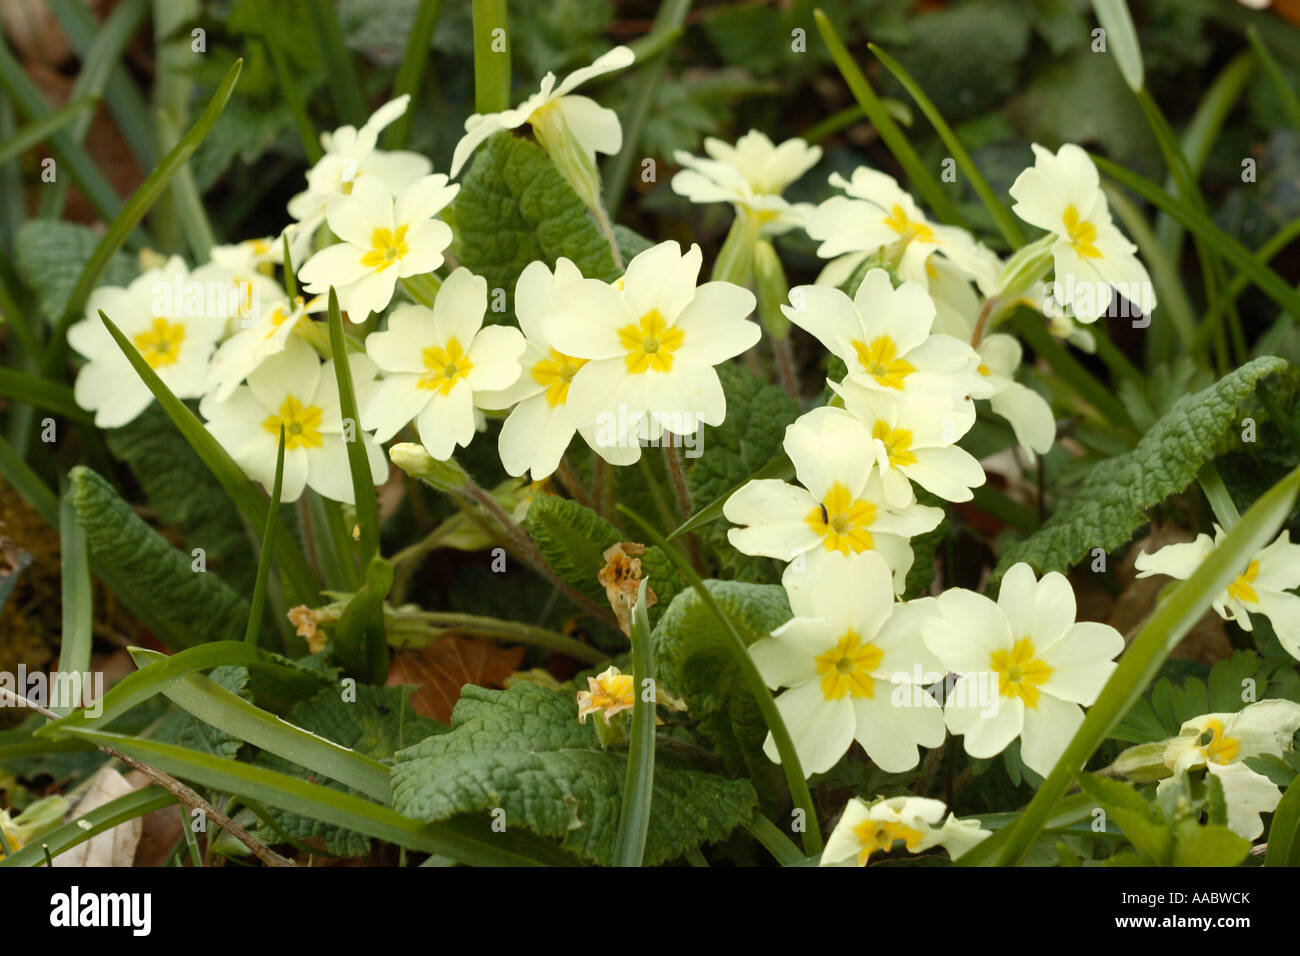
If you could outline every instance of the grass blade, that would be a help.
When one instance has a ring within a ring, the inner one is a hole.
[[[93,613],[88,546],[84,530],[78,521],[71,495],[64,494],[60,502],[60,546],[62,630],[58,668],[61,673],[82,675],[90,671]],[[53,709],[62,716],[75,709],[75,703]]]
[[[937,218],[948,224],[965,225],[961,215],[935,178],[924,165],[867,80],[852,58],[830,21],[822,10],[816,8],[814,15],[817,26],[842,76],[872,125]]]
[[[85,423],[93,423],[93,416],[82,409],[76,403],[71,388],[58,382],[48,380],[29,373],[7,368],[0,368],[0,397],[24,403],[53,412],[62,417]]]
[[[275,771],[165,743],[79,727],[74,733],[80,738],[110,746],[173,775],[212,788],[418,851],[444,855],[469,865],[504,866],[573,865],[574,859],[554,844],[521,832],[494,833],[488,820],[459,817],[440,824],[424,824],[356,796]]]
[[[476,113],[485,114],[503,111],[510,106],[511,80],[510,47],[506,0],[473,0],[473,49]]]
[[[1092,0],[1098,22],[1105,31],[1107,47],[1114,57],[1127,85],[1136,92],[1144,87],[1144,65],[1136,30],[1126,0]]]
[[[309,163],[313,165],[324,155],[316,132],[306,109],[305,98],[275,33],[268,25],[270,20],[266,12],[272,0],[258,0],[256,5],[261,38],[266,49],[282,93],[293,118],[295,129],[302,144]]]
[[[1263,264],[1238,242],[1218,228],[1203,215],[1190,209],[1187,204],[1170,195],[1154,183],[1103,157],[1093,155],[1093,159],[1101,172],[1169,214],[1187,228],[1195,233],[1220,255],[1230,261],[1283,310],[1300,317],[1300,296],[1275,272]]]
[[[1300,99],[1263,42],[1257,26],[1253,24],[1247,29],[1246,34],[1254,52],[1255,57],[1278,97],[1288,121],[1296,132],[1300,134]]]
[[[378,761],[302,729],[260,708],[201,674],[195,673],[170,684],[161,692],[171,701],[201,721],[294,763],[352,787],[385,804],[392,802],[388,768]],[[142,670],[167,660],[166,655],[139,648],[132,648],[132,657]]]
[[[1026,243],[1025,237],[1015,217],[992,189],[957,136],[919,85],[897,61],[874,43],[869,43],[868,47],[905,89],[931,124],[951,154],[957,164],[967,175],[976,194],[986,208],[1011,249],[1017,249]]]
[[[652,807],[655,755],[656,696],[651,631],[645,603],[648,578],[643,578],[640,583],[636,603],[632,610],[630,633],[633,668],[633,707],[627,764],[614,853],[615,866],[638,867],[642,865]]]
[[[327,69],[332,97],[340,117],[347,123],[359,128],[365,121],[368,115],[357,74],[345,44],[334,0],[310,0],[309,7]]]
[[[111,320],[101,310],[100,317],[132,366],[144,381],[168,416],[225,490],[241,513],[254,528],[265,526],[269,515],[275,515],[265,498],[226,451],[206,429],[195,415],[173,394]],[[302,551],[288,531],[278,526],[274,539],[274,551],[277,562],[292,586],[294,603],[314,603],[320,589]]]
[[[158,786],[152,784],[112,800],[43,835],[36,841],[0,860],[0,867],[37,867],[45,861],[44,848],[48,848],[51,857],[57,856],[95,836],[121,824],[177,802],[175,797]]]
[[[1272,541],[1286,520],[1300,490],[1300,467],[1265,492],[1188,579],[1178,584],[1158,606],[1120,658],[1117,667],[1058,762],[1013,827],[997,860],[1002,866],[1020,863],[1053,807],[1078,772],[1155,678],[1164,659],[1259,550]]]
[[[21,154],[71,123],[86,110],[93,109],[99,102],[98,96],[91,95],[79,99],[20,130],[13,136],[0,145],[0,162],[5,162]]]
[[[115,218],[84,267],[48,344],[42,364],[42,374],[52,378],[61,369],[64,358],[67,330],[82,311],[89,296],[112,257],[121,247],[127,236],[163,192],[172,178],[207,135],[221,113],[233,90],[242,66],[242,60],[235,61],[199,118],[141,185]]]
[[[805,852],[810,855],[822,852],[823,842],[814,802],[792,740],[770,692],[759,673],[735,624],[717,603],[699,576],[677,549],[670,544],[646,521],[625,505],[619,504],[617,509],[637,526],[650,543],[658,545],[682,576],[693,588],[705,606],[722,626],[743,681],[757,703],[779,753],[781,765],[794,805],[804,811],[805,825],[802,837]]]
[[[281,422],[272,491],[264,527],[254,590],[244,640],[246,644],[257,647],[259,632],[264,612],[267,587],[274,543],[278,512],[281,498],[285,445],[285,431]]]
[[[360,534],[360,556],[362,567],[367,566],[378,552],[379,532],[378,501],[362,431],[341,315],[335,290],[331,286],[328,307],[330,343],[344,426],[344,437],[353,486],[356,513]],[[353,436],[349,441],[347,427],[350,421],[353,426]]]
[[[444,4],[444,0],[421,0],[407,38],[407,44],[395,78],[390,99],[405,95],[412,96],[407,111],[387,128],[382,135],[384,148],[395,150],[404,148],[409,138],[409,132],[421,84],[431,53],[430,47],[433,34]]]

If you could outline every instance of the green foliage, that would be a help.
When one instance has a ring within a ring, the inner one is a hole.
[[[767,728],[758,706],[742,680],[723,628],[694,590],[687,590],[676,597],[653,631],[655,662],[661,682],[684,699],[700,733],[712,743],[729,773],[748,776],[765,800],[777,792],[781,772],[762,750]],[[704,583],[725,614],[736,624],[747,645],[764,636],[791,617],[787,596],[780,586],[709,580]]]
[[[21,281],[36,297],[42,315],[53,324],[61,316],[80,275],[99,242],[100,236],[87,226],[48,219],[30,219],[19,227],[15,249],[14,267]],[[129,256],[118,252],[111,259],[98,285],[126,286],[140,271]]]
[[[174,710],[159,727],[155,739],[221,757],[235,758],[243,744],[241,739],[196,718],[184,710]],[[216,684],[250,702],[254,697],[248,688],[250,673],[247,668],[240,666],[222,666],[213,669],[208,676]]]
[[[526,520],[526,531],[549,565],[561,579],[602,606],[608,604],[604,588],[596,578],[605,564],[604,551],[613,545],[634,539],[587,507],[569,499],[547,495],[537,497],[530,505]],[[652,578],[651,586],[658,600],[650,609],[651,619],[656,621],[682,586],[670,562],[657,546],[649,546],[641,558],[643,575]]]
[[[220,485],[190,446],[171,424],[159,406],[152,404],[136,420],[123,427],[105,431],[105,439],[114,457],[128,465],[161,524],[176,527],[187,545],[204,548],[209,572],[215,572],[242,592],[251,592],[256,568],[256,560],[245,529]]]
[[[1235,713],[1247,706],[1252,700],[1263,699],[1268,685],[1266,669],[1262,668],[1259,656],[1251,651],[1239,651],[1215,664],[1205,681],[1193,676],[1176,686],[1167,676],[1154,683],[1149,694],[1135,705],[1109,736],[1115,739],[1131,743],[1143,743],[1165,739],[1177,735],[1183,722],[1206,713]],[[1253,681],[1253,696],[1245,700],[1247,680]]]
[[[459,263],[486,279],[489,289],[503,288],[512,310],[515,281],[528,263],[540,259],[553,267],[559,256],[570,258],[587,277],[610,281],[618,276],[608,242],[588,215],[585,206],[538,146],[503,132],[492,137],[477,150],[450,212],[457,238],[452,250]]]
[[[194,572],[190,556],[174,548],[140,518],[101,475],[80,465],[70,472],[70,491],[94,561],[113,568],[127,591],[117,595],[175,651],[213,640],[236,639],[242,633],[248,610],[245,600],[215,574]]]
[[[600,748],[593,722],[579,724],[574,698],[527,682],[503,692],[468,686],[453,712],[450,733],[430,737],[397,755],[392,777],[395,809],[409,817],[428,822],[446,821],[460,814],[503,811],[506,828],[525,827],[541,835],[561,839],[563,847],[586,859],[605,864],[612,862],[626,754]],[[748,781],[727,780],[713,774],[661,765],[656,767],[644,865],[662,864],[706,843],[718,841],[752,816],[757,798]]]
[[[397,751],[444,729],[438,722],[414,714],[409,705],[410,689],[399,687],[376,687],[361,685],[356,688],[356,701],[344,701],[338,687],[326,688],[317,695],[296,705],[287,717],[290,723],[369,757],[385,762],[391,761]],[[369,838],[360,833],[286,810],[270,808],[270,815],[283,832],[298,840],[322,838],[330,852],[347,857],[361,856],[368,851]],[[258,758],[259,763],[271,769],[300,776],[336,790],[362,796],[360,792],[334,780],[310,774],[304,768],[271,754],[263,753]]]
[[[998,577],[1014,564],[1025,560],[1039,572],[1066,570],[1098,547],[1109,552],[1125,544],[1146,518],[1144,510],[1187,488],[1203,464],[1212,459],[1235,421],[1237,404],[1252,393],[1258,381],[1287,367],[1283,360],[1265,355],[1224,376],[1215,385],[1181,399],[1145,434],[1134,450],[1099,463],[1073,493],[1057,505],[1055,511],[1036,533],[1004,552],[996,570]]]
[[[1216,778],[1208,776],[1204,785],[1185,778],[1167,788],[1153,803],[1132,787],[1118,781],[1080,773],[1078,780],[1082,790],[1094,799],[1112,821],[1124,832],[1140,859],[1119,858],[1124,865],[1171,866],[1234,866],[1244,861],[1251,844],[1223,825],[1222,789]],[[1201,823],[1201,817],[1208,814],[1211,822]]]

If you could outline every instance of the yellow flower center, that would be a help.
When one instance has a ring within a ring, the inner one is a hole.
[[[606,718],[633,707],[633,674],[621,674],[616,667],[611,667],[595,677],[588,677],[589,690],[579,691],[577,695],[580,722],[585,723],[585,717],[594,712],[603,711]]]
[[[906,377],[916,370],[914,365],[898,357],[897,346],[889,336],[879,336],[869,344],[855,339],[852,344],[860,364],[881,386],[902,391]]]
[[[1038,685],[1044,683],[1052,675],[1052,667],[1035,657],[1035,651],[1031,638],[1025,637],[1015,642],[1011,650],[999,650],[991,654],[991,668],[999,675],[999,693],[1008,698],[1019,696],[1026,706],[1036,709],[1039,697]]]
[[[823,694],[827,700],[840,700],[847,694],[855,698],[874,698],[874,680],[870,673],[879,667],[883,658],[883,651],[870,642],[863,642],[856,632],[849,630],[838,640],[837,644],[816,658],[816,665]]]
[[[290,318],[291,312],[283,305],[278,305],[272,312],[269,319],[268,328],[264,335],[264,339],[270,339],[283,324]],[[295,312],[303,307],[303,299],[299,295],[293,304]]]
[[[1073,248],[1079,256],[1089,258],[1101,258],[1102,254],[1096,247],[1097,229],[1093,224],[1085,220],[1080,222],[1079,214],[1074,205],[1070,203],[1064,211],[1063,220]]]
[[[1252,560],[1245,571],[1234,580],[1227,589],[1229,596],[1239,601],[1244,602],[1258,603],[1259,598],[1257,593],[1252,585],[1259,572],[1259,560]]]
[[[864,500],[854,500],[846,486],[836,481],[828,492],[825,500],[810,512],[805,519],[814,532],[822,536],[826,550],[847,554],[871,550],[875,545],[869,529],[876,516],[876,505]]]
[[[984,363],[980,363],[977,370],[980,374],[987,377],[991,375],[991,371]]]
[[[1240,740],[1225,735],[1222,722],[1216,719],[1209,719],[1206,728],[1198,739],[1198,746],[1208,762],[1224,765],[1236,762],[1240,751]]]
[[[406,240],[408,226],[404,225],[393,231],[381,227],[373,230],[370,242],[371,249],[362,257],[361,262],[364,266],[382,271],[408,254],[409,250]]]
[[[133,337],[132,342],[150,367],[155,370],[175,364],[178,360],[186,332],[185,327],[180,323],[172,323],[163,318],[154,318],[151,327]]]
[[[627,351],[626,366],[629,373],[640,374],[652,369],[657,372],[668,372],[673,365],[673,354],[681,345],[685,336],[681,330],[668,326],[658,309],[652,309],[640,318],[639,324],[628,324],[618,331],[620,343]]]
[[[437,391],[442,395],[447,395],[460,380],[466,377],[473,367],[455,336],[447,340],[446,349],[431,345],[422,350],[423,363],[428,370],[419,380],[419,387]]]
[[[285,450],[322,447],[323,441],[319,429],[324,411],[319,406],[311,405],[305,406],[291,394],[283,402],[277,414],[269,416],[263,423],[263,428],[278,438],[282,423],[285,431]]]
[[[879,821],[868,819],[861,822],[854,827],[853,832],[861,847],[858,856],[858,866],[865,866],[873,852],[888,852],[895,842],[901,840],[909,850],[916,850],[923,838],[922,833],[901,823],[892,821]]]
[[[555,407],[565,403],[571,382],[577,371],[585,365],[588,360],[565,355],[552,347],[548,357],[537,362],[530,371],[535,382],[546,387],[545,395],[549,405]]]
[[[935,237],[931,228],[925,222],[910,220],[899,203],[891,207],[890,215],[883,222],[894,231],[905,241],[933,242]]]
[[[896,468],[917,463],[917,458],[911,450],[913,434],[910,430],[902,429],[891,429],[889,425],[882,420],[877,420],[873,428],[873,437],[881,442],[886,450],[890,466]]]

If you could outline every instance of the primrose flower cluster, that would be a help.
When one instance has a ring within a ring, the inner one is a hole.
[[[1036,308],[1056,336],[1090,349],[1090,326],[1122,300],[1146,315],[1157,306],[1147,272],[1113,222],[1092,161],[1080,147],[1040,148],[1010,189],[1016,216],[1044,233],[1003,260],[965,229],[933,222],[890,175],[864,167],[828,176],[834,195],[818,205],[786,201],[783,192],[822,160],[821,150],[798,139],[776,144],[755,130],[733,145],[709,138],[702,157],[679,152],[671,189],[693,203],[730,203],[736,220],[707,282],[701,248],[668,241],[648,246],[612,282],[587,276],[569,259],[529,262],[514,284],[514,324],[490,322],[488,280],[450,258],[456,236],[446,214],[461,188],[455,181],[486,140],[527,126],[613,244],[595,171],[596,155],[618,153],[623,137],[616,113],[575,92],[584,82],[631,64],[632,52],[620,46],[559,82],[549,73],[536,93],[514,109],[469,118],[446,175],[417,153],[379,149],[379,137],[410,105],[406,96],[382,105],[365,124],[321,135],[322,157],[309,171],[282,234],[219,247],[193,271],[178,257],[151,261],[129,286],[98,288],[68,341],[82,358],[74,396],[103,429],[127,425],[153,398],[99,314],[109,317],[141,359],[178,398],[195,399],[208,429],[248,476],[270,490],[284,430],[283,502],[299,500],[306,488],[341,503],[354,500],[346,445],[361,441],[375,484],[386,481],[394,439],[414,440],[443,462],[499,417],[498,454],[506,473],[540,482],[560,469],[575,437],[610,466],[632,465],[644,449],[722,424],[729,409],[716,368],[752,348],[782,320],[806,332],[827,353],[829,401],[807,409],[784,432],[791,477],[750,479],[724,501],[729,543],[742,553],[780,560],[792,618],[748,648],[759,673],[772,690],[805,776],[829,772],[856,742],[885,773],[909,772],[953,733],[973,759],[997,756],[1017,741],[1022,764],[1041,777],[1050,773],[1116,667],[1124,638],[1109,625],[1078,620],[1075,595],[1065,576],[1015,564],[1003,575],[996,599],[959,587],[904,601],[916,537],[936,530],[948,505],[970,502],[987,479],[984,467],[961,443],[984,413],[1005,419],[1026,462],[1054,447],[1057,424],[1049,402],[1019,379],[1023,347],[998,326],[1016,306]],[[1247,755],[1285,750],[1300,716],[1267,700],[1236,715],[1205,715],[1161,748],[1153,780],[1202,771],[1222,778],[1233,828],[1252,839],[1274,796],[1242,762]],[[977,821],[957,819],[936,799],[904,796],[848,804],[826,848],[823,865],[861,865],[900,842],[911,853],[943,845],[955,859],[989,834]],[[1284,534],[1245,569],[1214,606],[1249,631],[1251,612],[1269,617],[1284,648],[1300,655],[1300,550]],[[800,229],[827,262],[815,282],[787,290],[770,240]],[[579,717],[611,717],[631,709],[631,676],[610,667],[578,695]],[[1214,545],[1207,535],[1138,559],[1140,573],[1188,577]],[[333,295],[348,320],[345,355],[333,353],[325,319]],[[783,300],[756,323],[754,286],[768,289],[780,274]],[[344,417],[337,362],[347,362],[360,420]],[[773,761],[782,757],[771,734],[763,746]]]

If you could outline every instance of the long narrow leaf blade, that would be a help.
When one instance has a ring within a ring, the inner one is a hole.
[[[645,603],[648,578],[643,578],[640,583],[636,603],[632,609],[630,633],[633,664],[633,708],[627,765],[615,846],[614,858],[617,866],[638,867],[642,865],[651,813],[655,762],[655,732],[656,704],[654,667],[650,625]]]

